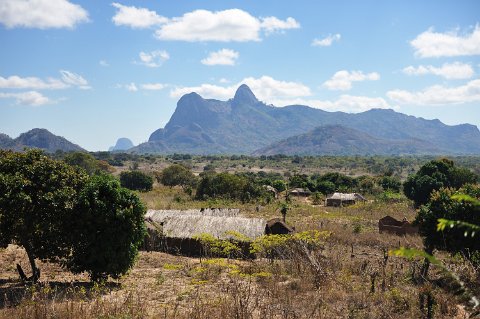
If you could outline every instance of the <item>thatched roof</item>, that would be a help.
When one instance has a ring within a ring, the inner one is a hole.
[[[360,200],[365,201],[366,199],[361,195],[357,193],[339,193],[337,192],[327,198],[328,199],[332,199],[344,201],[355,201]]]
[[[238,210],[220,210],[188,210],[184,211],[176,210],[149,210],[145,216],[145,219],[162,225],[163,233],[164,236],[176,238],[190,238],[203,233],[207,233],[222,239],[233,237],[225,233],[234,231],[253,239],[265,234],[266,221],[258,218],[247,218],[238,216]]]

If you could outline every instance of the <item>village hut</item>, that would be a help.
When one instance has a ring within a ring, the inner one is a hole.
[[[363,202],[367,200],[360,194],[356,193],[341,193],[337,192],[326,198],[325,206],[332,206],[337,207],[350,205],[354,204],[359,201]]]
[[[392,233],[397,235],[418,234],[418,227],[413,225],[405,219],[400,221],[392,217],[387,215],[379,220],[378,226],[379,228],[379,233],[387,232]]]
[[[289,234],[293,232],[294,232],[294,228],[287,225],[282,219],[278,218],[274,218],[267,221],[266,229],[265,230],[265,234]]]
[[[289,194],[299,197],[306,197],[310,196],[312,192],[310,190],[302,188],[294,188],[289,191]]]
[[[291,232],[291,228],[284,223],[268,222],[260,218],[248,218],[239,216],[239,209],[203,209],[201,210],[148,210],[145,216],[146,223],[149,230],[150,239],[148,250],[153,249],[162,251],[192,255],[198,255],[202,249],[199,242],[195,237],[205,234],[209,234],[218,239],[228,239],[235,238],[235,234],[240,234],[250,239],[254,239],[268,233],[274,234]],[[150,232],[155,233],[150,236]]]

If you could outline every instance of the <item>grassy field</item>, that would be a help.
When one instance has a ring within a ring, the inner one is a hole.
[[[34,286],[26,286],[19,282],[15,266],[17,262],[28,270],[28,260],[22,248],[12,245],[0,252],[0,318],[424,318],[430,310],[435,318],[465,318],[464,299],[456,293],[456,287],[439,269],[433,268],[430,274],[430,281],[421,284],[420,272],[421,260],[409,260],[388,255],[389,250],[402,246],[422,249],[422,241],[418,236],[401,237],[387,234],[378,234],[378,219],[388,214],[396,218],[414,219],[415,212],[407,201],[392,203],[374,201],[343,208],[333,208],[313,205],[305,198],[294,198],[286,220],[299,231],[308,230],[328,231],[332,234],[319,246],[312,250],[293,249],[280,259],[259,258],[252,260],[241,260],[210,258],[201,259],[170,255],[159,252],[141,252],[135,266],[128,275],[118,280],[111,280],[100,286],[89,283],[87,275],[73,275],[64,271],[57,264],[39,263],[42,273],[41,282]],[[147,207],[158,209],[205,207],[237,207],[247,216],[268,218],[280,217],[278,201],[262,206],[223,201],[211,202],[193,201],[179,189],[156,186],[153,191],[139,194]],[[478,292],[478,271],[460,257],[438,256],[471,287]]]

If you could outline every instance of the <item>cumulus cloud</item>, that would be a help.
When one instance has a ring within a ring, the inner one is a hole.
[[[289,17],[285,20],[281,20],[277,18],[272,16],[273,17],[268,17],[260,19],[262,20],[260,27],[264,29],[266,34],[274,33],[275,32],[282,31],[290,29],[295,29],[300,28],[300,24],[294,19],[291,17]]]
[[[412,92],[405,90],[392,90],[387,92],[387,96],[394,101],[401,104],[426,105],[435,105],[458,104],[473,102],[480,102],[480,78],[469,82],[464,85],[453,87],[448,87],[441,85],[435,85],[424,89],[424,90],[416,92]]]
[[[145,8],[138,8],[134,6],[127,6],[117,3],[112,3],[112,6],[116,8],[117,10],[116,14],[111,18],[115,25],[120,26],[127,26],[139,29],[148,28],[162,24],[167,22],[168,19],[159,15],[154,11],[149,10]]]
[[[0,76],[0,88],[7,89],[29,89],[42,90],[49,89],[53,90],[58,89],[63,89],[71,87],[78,87],[82,89],[87,89],[91,88],[86,80],[81,76],[75,73],[65,70],[61,70],[60,72],[62,76],[61,79],[49,78],[45,80],[35,77],[21,77],[16,75],[5,78]]]
[[[305,105],[316,108],[332,111],[357,112],[362,112],[374,108],[396,108],[396,106],[390,104],[381,97],[372,97],[362,96],[342,95],[334,100],[321,100],[311,98],[312,93],[309,87],[299,82],[294,82],[280,81],[267,76],[263,76],[259,78],[248,77],[231,86],[222,86],[211,84],[203,84],[193,87],[176,87],[170,91],[170,96],[174,98],[178,98],[185,94],[195,92],[206,98],[210,98],[222,100],[227,100],[233,97],[237,88],[242,84],[247,84],[258,98],[267,103],[280,107],[290,105]]]
[[[88,21],[88,12],[79,5],[73,4],[66,0],[2,0],[0,3],[0,23],[4,25],[8,28],[14,28],[18,27],[46,29],[51,28],[72,28],[80,23]]]
[[[160,67],[163,63],[169,59],[170,57],[167,51],[163,50],[156,50],[158,51],[153,51],[148,53],[143,51],[139,53],[140,62],[136,62],[139,64],[154,68],[156,67]]]
[[[299,82],[294,82],[280,81],[268,76],[263,76],[259,78],[248,77],[233,85],[225,87],[223,86],[208,84],[201,84],[200,86],[190,87],[179,87],[175,88],[170,91],[170,96],[176,98],[188,93],[195,92],[206,98],[211,98],[223,100],[226,100],[233,97],[238,87],[242,84],[248,85],[259,99],[270,103],[274,100],[292,97],[301,97],[310,96],[311,92],[310,88]]]
[[[108,62],[105,60],[100,60],[99,63],[100,66],[104,67],[108,67],[110,66]]]
[[[408,75],[424,75],[431,74],[443,77],[446,79],[466,79],[470,78],[474,75],[474,71],[471,65],[459,62],[455,62],[453,63],[445,63],[440,67],[435,67],[431,65],[426,65],[428,66],[421,65],[417,67],[409,66],[403,69],[403,72]]]
[[[433,28],[431,28],[417,36],[417,37],[409,43],[415,49],[415,55],[422,58],[431,57],[446,57],[459,56],[480,55],[480,26],[476,25],[472,32],[468,34],[459,34],[458,30],[444,33],[435,32]]]
[[[316,38],[313,40],[311,45],[314,46],[330,46],[332,45],[334,41],[339,41],[341,37],[341,35],[337,33],[338,34],[331,35],[331,34],[326,37],[322,39],[316,39]]]
[[[196,41],[215,41],[226,42],[235,41],[239,42],[252,41],[260,41],[262,31],[266,34],[283,31],[289,29],[299,28],[300,26],[296,20],[290,17],[285,20],[281,20],[275,17],[269,17],[260,19],[243,10],[237,9],[231,9],[227,10],[214,12],[206,10],[197,10],[185,13],[183,16],[169,19],[166,23],[162,24],[155,34],[158,39],[165,40],[175,40],[195,42]]]
[[[141,85],[141,88],[145,90],[160,90],[164,89],[167,85],[166,84],[158,83],[146,83]]]
[[[331,79],[323,83],[323,86],[330,90],[350,90],[352,87],[352,82],[361,81],[368,81],[366,80],[374,81],[380,79],[380,75],[376,72],[365,74],[361,71],[350,71],[342,70],[335,73]]]
[[[8,93],[0,92],[0,98],[11,98],[15,99],[17,104],[26,105],[39,106],[47,104],[52,103],[52,102],[49,98],[44,96],[40,93],[36,91],[26,91],[28,92],[14,93]]]
[[[214,65],[231,65],[231,66],[235,65],[236,61],[239,57],[239,53],[233,50],[229,49],[221,49],[221,50],[214,52],[210,52],[207,58],[201,60],[202,64],[211,66]]]

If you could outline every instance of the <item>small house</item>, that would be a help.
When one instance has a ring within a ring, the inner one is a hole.
[[[350,205],[354,204],[357,202],[365,202],[366,200],[361,194],[355,193],[341,193],[337,192],[326,198],[325,206],[331,206],[338,207]]]
[[[289,191],[289,194],[299,197],[306,197],[310,196],[312,192],[310,190],[302,188],[294,188]]]
[[[379,220],[378,226],[379,228],[379,233],[387,232],[392,233],[397,235],[418,234],[418,227],[413,225],[405,219],[401,221],[397,220],[392,217],[387,215]]]

